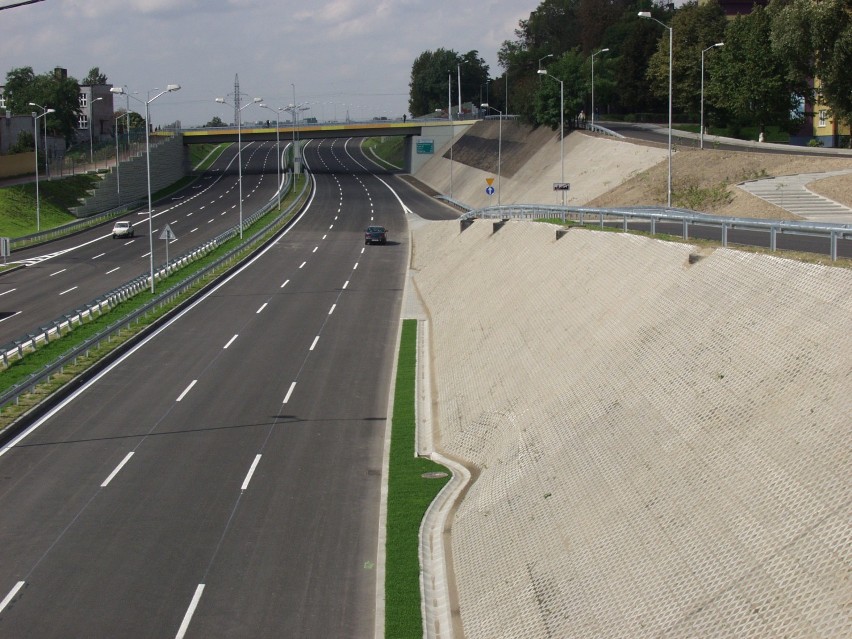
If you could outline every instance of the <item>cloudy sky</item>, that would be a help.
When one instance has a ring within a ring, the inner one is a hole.
[[[381,116],[400,117],[407,109],[411,64],[421,52],[443,47],[462,53],[476,49],[489,65],[493,77],[500,73],[496,54],[503,41],[513,39],[518,23],[539,5],[540,0],[497,0],[478,2],[445,0],[46,0],[0,11],[0,83],[10,69],[30,65],[37,75],[61,66],[80,81],[96,65],[116,87],[124,85],[144,98],[150,90],[175,82],[183,87],[179,92],[164,95],[151,105],[152,123],[159,124],[180,120],[185,127],[203,124],[217,115],[227,122],[233,121],[233,110],[214,103],[215,96],[233,100],[235,74],[239,75],[241,93],[247,98],[260,97],[273,108],[293,103],[293,84],[297,103],[311,103],[310,117],[343,119],[348,111],[352,118]],[[242,111],[244,122],[275,117],[273,113],[251,106]],[[16,4],[22,0],[0,0],[0,8]],[[142,112],[144,106],[131,100],[131,109]],[[116,109],[126,103],[116,100]]]

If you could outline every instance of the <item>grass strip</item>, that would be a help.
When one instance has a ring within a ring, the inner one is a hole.
[[[388,484],[385,596],[385,636],[399,639],[423,637],[423,624],[421,610],[419,549],[419,532],[421,523],[427,508],[450,478],[424,478],[425,473],[447,471],[444,467],[429,460],[415,456],[415,391],[417,343],[417,320],[403,320],[394,395]]]

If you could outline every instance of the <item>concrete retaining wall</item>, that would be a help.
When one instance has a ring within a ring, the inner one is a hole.
[[[147,197],[147,169],[145,153],[143,152],[120,164],[118,175],[114,166],[105,174],[96,191],[80,206],[72,209],[73,214],[80,218],[116,207],[121,204]],[[151,189],[153,193],[176,182],[188,174],[189,169],[187,156],[181,135],[163,139],[159,137],[152,141],[151,150]]]
[[[430,312],[439,449],[467,461],[481,471],[452,519],[452,557],[466,638],[627,637],[843,637],[851,635],[849,575],[852,543],[852,394],[852,271],[721,249],[690,265],[692,246],[621,234],[575,230],[556,241],[553,225],[510,222],[494,235],[490,221],[480,221],[460,234],[458,222],[428,223],[413,231],[413,278]]]

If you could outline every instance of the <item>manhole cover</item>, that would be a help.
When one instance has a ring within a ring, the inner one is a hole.
[[[448,476],[448,473],[440,471],[435,471],[433,472],[428,472],[421,475],[423,478],[430,479],[444,478]]]

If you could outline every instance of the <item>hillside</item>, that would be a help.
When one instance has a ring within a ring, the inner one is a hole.
[[[720,215],[777,219],[795,219],[793,215],[736,188],[736,183],[757,178],[852,168],[852,158],[688,149],[678,150],[676,145],[672,163],[674,205]],[[564,138],[564,181],[572,184],[565,203],[598,207],[665,204],[668,153],[664,145],[639,144],[574,130]],[[542,128],[536,129],[513,122],[503,122],[502,133],[501,203],[559,204],[561,195],[552,188],[553,183],[562,181],[558,133]],[[414,176],[431,188],[475,207],[497,204],[497,197],[485,194],[486,177],[496,177],[499,122],[483,120],[454,142],[450,161],[450,145],[442,149]],[[812,183],[809,188],[820,194],[852,207],[852,178],[841,176]]]

